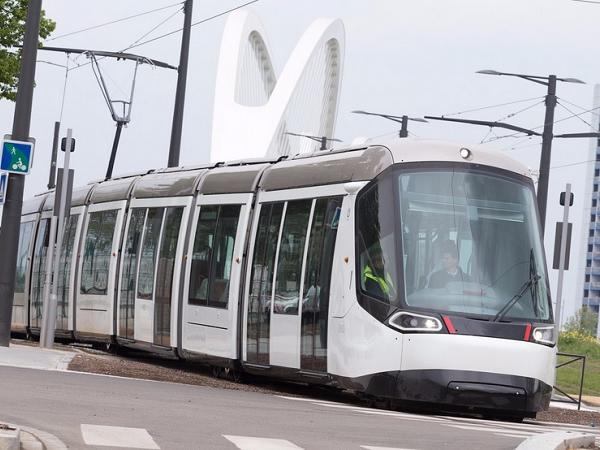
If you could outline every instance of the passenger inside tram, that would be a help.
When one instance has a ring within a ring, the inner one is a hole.
[[[450,240],[446,240],[441,245],[441,269],[431,274],[429,278],[428,287],[433,288],[444,288],[449,282],[472,282],[471,277],[463,271],[459,265],[459,254],[455,243]]]

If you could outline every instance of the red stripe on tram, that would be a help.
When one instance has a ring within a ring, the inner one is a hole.
[[[525,328],[524,338],[524,341],[529,341],[530,339],[531,332],[532,326],[530,323],[528,323]]]
[[[442,316],[444,322],[450,334],[456,334],[457,332],[451,320],[448,316]]]

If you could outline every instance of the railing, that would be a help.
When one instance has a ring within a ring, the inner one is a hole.
[[[557,364],[556,369],[558,369],[567,365],[575,363],[580,360],[582,361],[580,381],[578,400],[574,398],[556,386],[553,386],[553,389],[568,398],[566,399],[556,399],[552,401],[567,403],[578,404],[578,410],[582,409],[581,408],[581,402],[585,369],[586,357],[582,355],[578,355],[558,352],[556,356],[563,356],[571,358],[571,359],[565,362]]]

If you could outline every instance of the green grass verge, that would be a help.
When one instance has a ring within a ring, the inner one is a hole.
[[[586,356],[586,363],[583,392],[584,395],[600,396],[600,341],[594,338],[575,332],[565,332],[560,335],[558,347],[559,352],[569,353]],[[581,361],[562,367],[557,370],[556,386],[570,394],[578,395],[581,375]],[[558,363],[566,361],[571,358],[563,357],[558,357]]]

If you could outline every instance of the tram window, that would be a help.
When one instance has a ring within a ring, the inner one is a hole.
[[[58,292],[58,317],[63,319],[68,317],[68,299],[70,288],[70,278],[73,249],[75,241],[75,237],[79,215],[75,214],[66,219],[65,224],[65,228],[60,258],[57,290]]]
[[[225,205],[220,207],[211,260],[210,282],[209,286],[208,305],[223,308],[227,308],[229,295],[229,284],[231,273],[236,232],[240,211],[240,205]]]
[[[234,246],[241,205],[226,205],[218,206],[208,205],[201,207],[194,244],[191,268],[189,294],[188,300],[189,304],[222,308],[228,308],[229,284],[232,267]]]
[[[162,225],[165,208],[149,208],[144,229],[144,233],[138,273],[138,298],[143,299],[152,300],[154,289],[155,272],[158,250],[159,239]]]
[[[112,253],[112,247],[114,232],[117,216],[117,210],[109,210],[90,213],[87,232],[84,247],[81,280],[81,294],[106,295],[107,291],[110,262]]]
[[[162,233],[156,280],[156,297],[163,299],[170,299],[171,295],[173,276],[175,265],[176,252],[178,241],[181,222],[183,212],[183,208],[178,207],[176,208],[167,208],[165,216],[165,222]]]
[[[360,272],[360,284],[361,290],[370,296],[386,303],[393,303],[397,297],[395,242],[394,236],[395,226],[393,214],[389,214],[393,204],[393,192],[386,185],[387,180],[383,180],[373,186],[359,198],[358,205],[359,227],[358,240]]]
[[[21,222],[20,229],[17,262],[15,284],[15,293],[24,293],[28,259],[30,246],[30,243],[32,239],[33,226],[34,222],[31,221],[22,223]]]
[[[298,314],[302,265],[309,217],[312,204],[312,200],[288,201],[279,247],[274,303],[273,308],[274,313],[289,314]]]
[[[252,270],[250,292],[250,301],[252,305],[256,306],[256,310],[268,315],[270,313],[271,305],[272,286],[277,240],[280,228],[283,209],[283,203],[262,204],[254,248],[253,265]]]
[[[210,264],[214,239],[214,233],[217,221],[219,206],[202,206],[200,212],[195,236],[191,267],[189,292],[188,301],[189,305],[207,305],[210,268]]]
[[[40,222],[35,243],[33,257],[31,296],[31,324],[34,328],[40,326],[39,320],[41,319],[42,311],[42,294],[46,270],[46,258],[49,241],[49,231],[50,219],[42,219]]]

